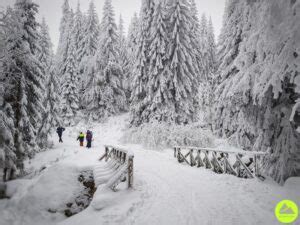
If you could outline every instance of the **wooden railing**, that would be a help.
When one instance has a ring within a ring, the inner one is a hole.
[[[115,189],[119,183],[127,180],[128,189],[133,187],[133,169],[134,155],[130,152],[126,150],[116,147],[107,145],[106,147],[105,145],[105,151],[104,155],[100,157],[99,161],[105,160],[109,165],[108,169],[112,171],[112,175],[110,179],[108,180],[106,185],[112,189],[112,190],[116,190]]]
[[[266,153],[256,152],[242,152],[224,151],[216,149],[195,147],[187,147],[175,146],[174,149],[174,158],[175,156],[180,164],[184,162],[191,166],[204,167],[212,170],[216,173],[222,173],[231,174],[238,177],[247,178],[252,178],[257,177],[262,180],[265,180],[261,173],[260,166],[260,161],[262,160],[262,156]]]

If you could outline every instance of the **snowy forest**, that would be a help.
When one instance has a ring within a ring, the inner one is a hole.
[[[14,5],[0,12],[0,168],[12,169],[11,179],[24,173],[24,160],[35,157],[37,153],[51,149],[49,138],[52,132],[59,126],[71,127],[83,120],[87,123],[102,122],[113,116],[129,112],[128,130],[139,132],[150,127],[155,132],[156,126],[171,127],[174,131],[186,127],[190,129],[189,134],[200,131],[192,126],[201,122],[201,128],[208,130],[216,137],[226,139],[233,145],[249,151],[267,152],[263,162],[264,172],[282,185],[288,177],[300,176],[300,2],[296,0],[265,0],[249,1],[227,0],[223,18],[223,27],[219,37],[215,37],[214,27],[211,19],[207,15],[199,16],[195,0],[143,0],[140,12],[133,15],[128,31],[121,17],[116,19],[112,0],[105,0],[101,19],[92,0],[87,12],[82,12],[79,4],[74,10],[70,6],[68,0],[63,0],[59,44],[54,52],[46,20],[38,21],[39,6],[33,0],[16,0]]]

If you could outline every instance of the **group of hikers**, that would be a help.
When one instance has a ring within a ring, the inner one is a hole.
[[[80,147],[83,147],[84,145],[84,140],[86,139],[87,144],[86,146],[87,148],[91,148],[93,137],[92,131],[88,130],[87,131],[85,135],[83,132],[80,132],[79,137],[78,135],[77,141],[79,141]],[[56,132],[57,132],[59,138],[59,142],[63,144],[62,135],[65,130],[65,128],[64,128],[60,126],[61,127],[58,127]]]

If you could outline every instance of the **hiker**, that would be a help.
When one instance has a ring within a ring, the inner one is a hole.
[[[62,136],[62,135],[65,130],[66,129],[60,126],[56,129],[58,130],[56,131],[59,137],[59,142],[62,143],[63,143]]]
[[[87,147],[86,145],[87,148],[91,148],[92,136],[93,138],[92,133],[92,132],[88,130],[86,134]]]
[[[83,147],[84,143],[84,137],[85,137],[83,133],[84,132],[80,132],[79,137],[78,135],[77,142],[79,139],[80,143],[80,147]]]

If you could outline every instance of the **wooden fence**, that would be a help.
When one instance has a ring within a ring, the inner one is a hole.
[[[187,147],[175,146],[174,149],[174,156],[178,161],[180,163],[186,163],[191,166],[204,167],[212,170],[216,173],[225,174],[231,174],[238,177],[247,178],[252,178],[256,177],[262,180],[265,180],[261,173],[260,164],[262,157],[265,153],[255,152],[237,152],[223,151],[216,149],[207,148],[191,147]]]
[[[128,151],[117,147],[111,146],[105,146],[105,151],[104,155],[100,157],[99,161],[105,160],[109,165],[110,163],[109,169],[112,170],[112,175],[110,179],[108,180],[106,185],[110,187],[112,190],[116,190],[115,189],[120,182],[127,180],[127,184],[128,188],[132,188],[133,186],[133,169],[134,155]]]

